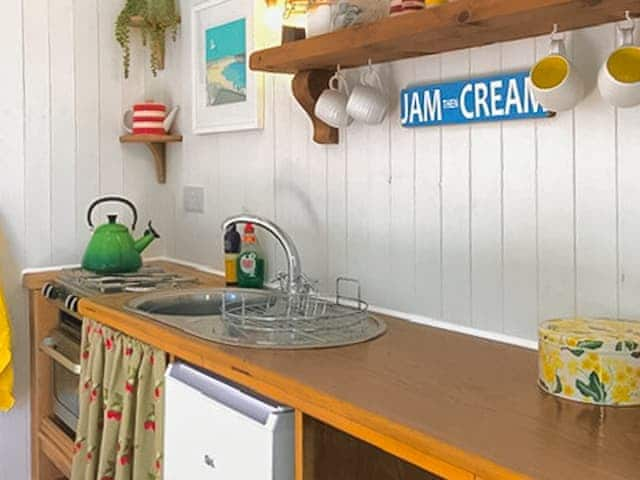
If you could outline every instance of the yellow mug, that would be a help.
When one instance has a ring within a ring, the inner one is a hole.
[[[555,112],[569,110],[575,107],[580,100],[584,97],[585,89],[584,83],[578,71],[567,58],[564,43],[564,35],[555,33],[551,37],[551,46],[549,55],[543,58],[534,65],[530,72],[530,84],[532,93],[537,102],[547,110]]]
[[[449,0],[425,0],[425,4],[427,8],[438,6],[448,3]]]
[[[598,78],[598,87],[603,97],[611,104],[618,107],[632,107],[640,104],[640,46],[633,44],[634,23],[629,16],[628,20],[618,25],[622,38],[621,46],[610,55],[601,67]]]

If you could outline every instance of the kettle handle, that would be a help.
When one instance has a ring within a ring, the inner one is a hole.
[[[87,223],[92,230],[94,226],[92,219],[92,213],[95,207],[102,203],[109,202],[118,202],[123,203],[129,207],[133,213],[133,221],[131,229],[134,231],[138,220],[138,215],[137,210],[134,204],[129,200],[123,197],[115,196],[104,196],[93,201],[90,205],[87,212]]]

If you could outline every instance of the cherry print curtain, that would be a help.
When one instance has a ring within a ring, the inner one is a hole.
[[[145,480],[162,479],[163,444],[162,432],[163,418],[163,377],[166,365],[164,353],[86,318],[83,323],[80,385],[79,390],[80,410],[71,480]]]

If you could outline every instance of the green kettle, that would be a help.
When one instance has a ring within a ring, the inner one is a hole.
[[[156,239],[160,237],[149,222],[148,226],[143,236],[137,240],[134,240],[128,228],[118,223],[116,214],[107,215],[108,223],[101,225],[95,229],[85,252],[82,262],[82,267],[87,270],[101,274],[128,273],[138,271],[142,265],[141,253]],[[88,208],[87,221],[90,229],[94,230],[92,214],[97,205],[107,202],[119,202],[128,206],[134,215],[131,230],[135,230],[138,217],[137,210],[134,204],[126,198],[115,196],[106,196],[95,200]]]

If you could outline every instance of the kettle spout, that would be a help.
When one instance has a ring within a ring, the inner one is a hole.
[[[134,242],[134,247],[137,252],[141,253],[156,239],[160,238],[160,236],[152,226],[151,221],[150,221],[145,231],[143,236]]]

